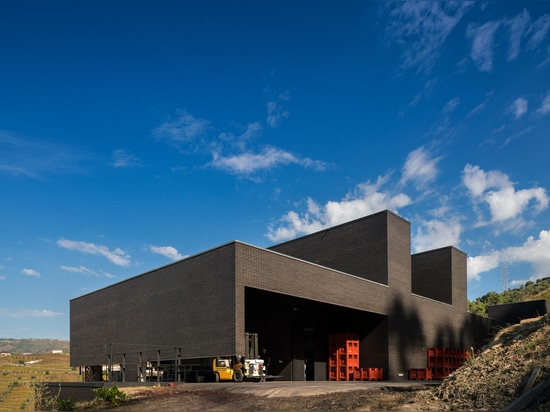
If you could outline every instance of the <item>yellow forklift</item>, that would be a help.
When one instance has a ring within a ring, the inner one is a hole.
[[[222,356],[203,358],[201,360],[201,365],[199,375],[205,376],[208,380],[212,380],[216,382],[225,381],[241,382],[245,379],[250,380],[261,380],[265,377],[264,360],[259,358],[258,347],[258,335],[255,333],[246,333],[247,353],[243,356]]]

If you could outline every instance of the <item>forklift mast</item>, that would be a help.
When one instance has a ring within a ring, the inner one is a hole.
[[[259,357],[258,334],[256,333],[251,333],[247,332],[246,334],[245,332],[246,355],[245,354],[246,359],[258,359]]]

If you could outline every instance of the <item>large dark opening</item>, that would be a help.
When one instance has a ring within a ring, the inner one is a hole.
[[[387,370],[388,354],[388,331],[387,316],[345,307],[252,288],[245,288],[245,332],[258,333],[260,350],[266,348],[270,358],[269,374],[281,376],[283,380],[328,380],[329,335],[333,333],[357,333],[360,341],[360,367],[381,367]]]

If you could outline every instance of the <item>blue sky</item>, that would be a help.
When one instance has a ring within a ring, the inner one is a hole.
[[[453,244],[468,254],[468,297],[472,300],[490,291],[501,291],[504,267],[510,288],[550,274],[550,228],[548,159],[550,151],[550,3],[539,1],[476,2],[280,1],[243,2],[201,1],[43,1],[3,2],[0,6],[0,181],[0,337],[69,338],[69,299],[235,239],[264,247],[388,208],[411,222],[412,253]]]

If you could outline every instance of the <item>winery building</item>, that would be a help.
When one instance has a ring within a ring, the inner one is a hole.
[[[260,346],[268,349],[271,359],[269,373],[285,380],[329,380],[329,336],[338,333],[351,333],[358,337],[360,366],[367,368],[382,368],[384,380],[406,380],[411,368],[426,368],[427,348],[440,347],[468,350],[483,345],[494,332],[498,322],[467,312],[467,292],[466,255],[453,246],[411,255],[410,223],[392,212],[384,211],[268,248],[233,241],[74,299],[70,303],[70,325],[71,365],[83,368],[87,380],[100,380],[102,366],[117,364],[123,370],[122,379],[132,381],[140,379],[144,366],[176,365],[176,373],[168,379],[183,380],[178,366],[190,360],[213,356],[246,354],[245,333],[257,333]]]

